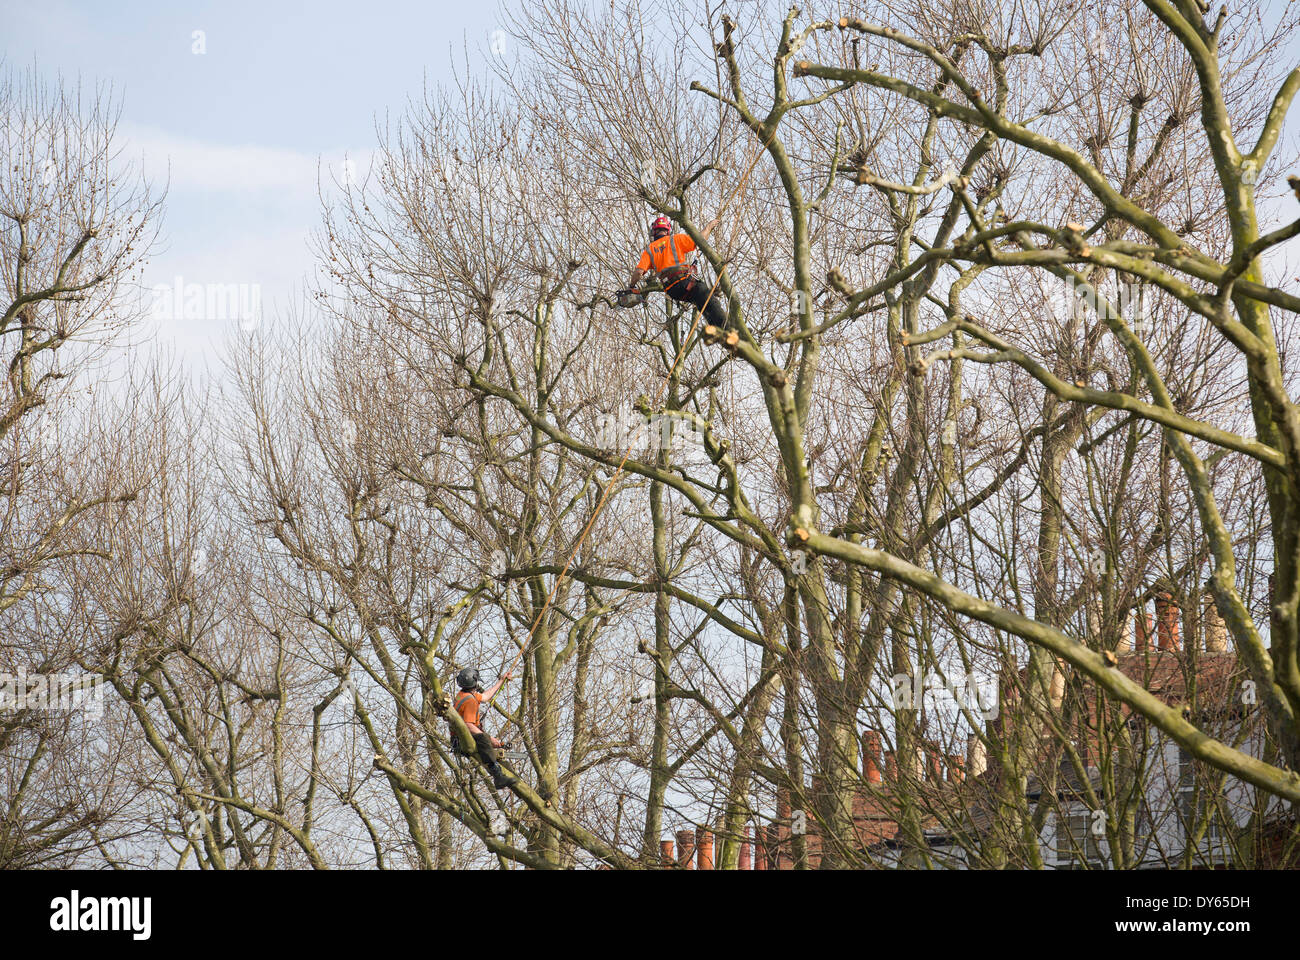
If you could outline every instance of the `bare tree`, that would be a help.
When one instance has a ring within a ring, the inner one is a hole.
[[[72,652],[55,629],[62,598],[59,571],[65,560],[100,549],[78,539],[79,528],[100,511],[132,498],[134,478],[114,472],[111,448],[104,448],[84,398],[95,390],[106,351],[135,318],[129,289],[153,239],[158,202],[121,158],[115,137],[116,107],[106,92],[85,96],[79,89],[39,84],[32,73],[6,73],[0,80],[0,272],[3,276],[0,325],[6,375],[0,407],[0,668],[19,705],[0,716],[0,863],[12,866],[63,863],[91,848],[112,807],[111,781],[81,765],[96,758],[86,742],[86,717],[28,704],[28,676],[39,685],[73,665]]]

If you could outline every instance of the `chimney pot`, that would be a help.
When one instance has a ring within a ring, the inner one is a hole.
[[[882,779],[880,766],[881,736],[877,731],[869,730],[863,733],[862,741],[863,763],[863,775],[865,780],[870,783],[880,783]]]
[[[697,870],[714,870],[714,841],[712,832],[703,826],[696,829],[697,863]]]
[[[1148,650],[1154,629],[1152,614],[1140,609],[1135,614],[1136,650],[1140,652]]]
[[[967,746],[967,767],[970,776],[976,777],[985,773],[987,769],[987,755],[985,743],[978,735],[973,734],[968,737]]]
[[[928,763],[928,773],[930,781],[937,783],[943,781],[941,755],[939,751],[928,748],[925,750]]]
[[[661,840],[660,847],[661,866],[666,869],[671,868],[674,864],[674,842],[671,840]]]
[[[1179,610],[1170,593],[1164,591],[1156,596],[1155,603],[1159,650],[1177,650],[1179,635]]]
[[[781,825],[777,823],[767,825],[769,855],[771,859],[772,870],[785,870],[787,861],[792,862],[781,846]]]
[[[689,870],[693,868],[693,859],[695,843],[695,832],[690,828],[676,831],[678,853],[677,862],[680,868]]]
[[[1085,603],[1085,612],[1087,635],[1095,642],[1100,639],[1103,608],[1101,594],[1096,594]]]
[[[1133,619],[1125,615],[1121,621],[1121,634],[1116,647],[1116,652],[1127,652],[1133,650]]]
[[[788,821],[791,816],[791,804],[789,791],[781,787],[777,792],[777,821]]]
[[[963,781],[965,773],[964,769],[965,765],[965,761],[963,757],[956,754],[948,755],[948,778],[950,782],[959,783]]]
[[[905,758],[904,774],[915,782],[921,782],[925,779],[926,765],[921,748],[914,744]]]
[[[1203,630],[1205,637],[1205,647],[1207,653],[1224,653],[1227,649],[1227,634],[1226,625],[1222,617],[1219,613],[1213,595],[1207,591],[1203,598]]]

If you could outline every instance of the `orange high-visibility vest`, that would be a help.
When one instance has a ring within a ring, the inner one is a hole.
[[[689,278],[692,268],[685,258],[697,249],[694,241],[686,233],[678,233],[652,240],[643,252],[637,264],[637,269],[644,272],[648,271],[652,268],[670,288],[680,282]]]

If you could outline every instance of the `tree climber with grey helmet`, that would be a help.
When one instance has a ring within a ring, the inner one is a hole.
[[[480,714],[483,703],[492,699],[503,684],[513,678],[509,671],[486,692],[482,686],[477,668],[467,667],[459,671],[456,678],[460,691],[454,701],[454,708],[460,715],[472,734],[481,761],[491,776],[494,789],[500,790],[517,782],[517,778],[510,774],[501,766],[496,750],[505,746],[501,741],[485,733],[480,725],[482,718]]]

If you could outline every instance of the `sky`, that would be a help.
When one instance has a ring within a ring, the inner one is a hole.
[[[127,157],[138,161],[151,181],[167,190],[160,240],[145,275],[144,292],[151,300],[151,330],[188,363],[211,366],[233,330],[265,328],[299,293],[314,264],[307,239],[320,220],[318,177],[345,176],[349,168],[363,172],[376,143],[375,121],[404,113],[408,98],[420,98],[424,87],[451,81],[453,61],[481,69],[484,56],[505,55],[495,2],[464,3],[369,0],[362,2],[275,0],[66,2],[62,0],[0,0],[0,60],[6,70],[35,69],[40,78],[90,87],[109,83],[121,109],[118,132]],[[223,317],[200,316],[153,294],[153,288],[175,286],[213,288],[240,283],[243,304],[256,310],[217,310]]]
[[[6,69],[35,69],[44,80],[95,86],[109,83],[122,108],[119,132],[127,157],[137,159],[152,182],[167,189],[160,241],[146,271],[142,292],[154,306],[146,333],[173,347],[185,362],[213,370],[230,335],[274,325],[292,303],[301,306],[303,285],[314,269],[308,239],[320,220],[319,180],[364,173],[376,143],[375,122],[404,113],[409,98],[452,80],[454,62],[480,73],[486,57],[510,55],[509,42],[500,31],[497,0],[473,3],[403,0],[270,0],[69,2],[65,0],[0,0],[0,59]],[[239,309],[187,309],[187,297],[197,288],[201,300],[239,285]],[[1295,144],[1299,109],[1289,118],[1287,142]],[[182,296],[156,297],[154,288],[178,291]]]

